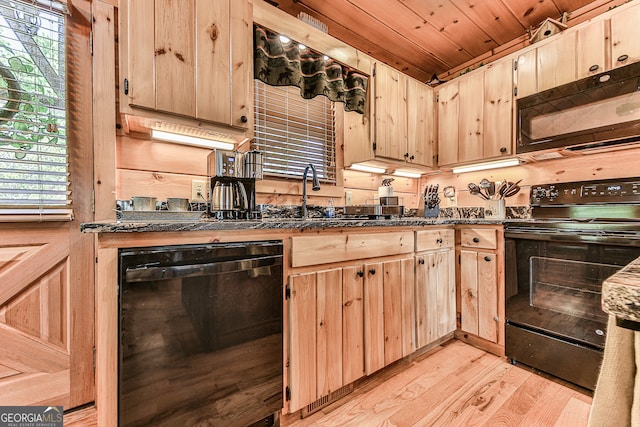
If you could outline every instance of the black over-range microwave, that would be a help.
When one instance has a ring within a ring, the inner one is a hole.
[[[634,63],[534,94],[517,100],[518,137],[516,153],[521,154],[544,150],[559,149],[575,151],[640,142],[640,63]]]

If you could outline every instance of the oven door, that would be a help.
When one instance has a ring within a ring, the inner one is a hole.
[[[605,224],[507,224],[505,231],[505,257],[506,333],[505,349],[507,357],[514,362],[520,362],[590,389],[594,389],[604,346],[607,316],[601,309],[601,291],[603,281],[640,255],[640,236],[619,230],[607,232]]]

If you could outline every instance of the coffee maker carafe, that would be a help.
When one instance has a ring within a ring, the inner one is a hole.
[[[210,178],[210,201],[209,210],[210,216],[219,219],[260,219],[260,213],[256,210],[255,191],[255,177],[244,177],[240,153],[220,150],[215,150],[208,159],[208,170]]]
[[[248,208],[248,200],[246,190],[244,184],[240,181],[234,178],[222,177],[218,177],[213,185],[211,196],[211,209],[215,211],[230,211],[237,210],[246,211]]]

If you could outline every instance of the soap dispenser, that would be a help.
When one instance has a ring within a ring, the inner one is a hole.
[[[329,204],[325,211],[326,218],[334,218],[335,216],[335,209],[332,198],[331,197],[328,201]]]

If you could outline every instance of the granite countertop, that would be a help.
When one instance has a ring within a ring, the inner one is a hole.
[[[205,216],[205,212],[179,212],[157,211],[139,215],[132,211],[116,220],[108,220],[81,224],[81,231],[87,233],[171,232],[217,230],[242,230],[313,229],[404,226],[422,226],[456,224],[501,224],[507,221],[526,220],[529,215],[526,207],[507,207],[507,219],[485,219],[483,208],[445,208],[440,211],[440,216],[436,218],[425,218],[416,214],[415,210],[410,215],[385,219],[350,218],[339,215],[335,218],[325,218],[323,209],[310,210],[310,219],[300,219],[299,207],[268,207],[263,210],[266,214],[263,219],[253,220],[219,220]]]
[[[301,229],[353,228],[360,227],[421,226],[456,224],[502,224],[505,220],[488,220],[480,218],[437,218],[402,217],[386,219],[346,219],[336,218],[332,219],[314,218],[305,220],[298,218],[270,218],[259,220],[224,220],[206,219],[190,220],[108,221],[81,224],[81,231],[87,233],[155,232],[170,232],[193,231],[216,230]]]
[[[604,281],[602,292],[602,307],[605,312],[616,317],[619,321],[640,322],[640,258],[638,258]]]

